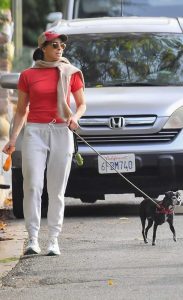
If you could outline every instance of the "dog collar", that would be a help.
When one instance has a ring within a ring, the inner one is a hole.
[[[173,214],[173,208],[169,209],[170,208],[163,208],[165,207],[161,204],[159,204],[159,208],[156,208],[156,213],[163,214]]]

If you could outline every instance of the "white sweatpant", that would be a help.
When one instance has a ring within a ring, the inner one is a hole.
[[[29,236],[33,236],[38,237],[38,233],[40,228],[41,214],[41,198],[44,182],[44,176],[45,168],[47,168],[47,188],[49,200],[48,213],[47,217],[48,221],[49,237],[57,237],[61,231],[63,222],[64,212],[64,196],[70,170],[74,147],[73,138],[73,134],[65,124],[55,124],[51,123],[47,124],[35,123],[27,123],[25,128],[22,149],[22,162],[23,182],[24,198],[23,203],[25,223]]]

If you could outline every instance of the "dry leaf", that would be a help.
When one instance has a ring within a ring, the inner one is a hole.
[[[113,285],[114,283],[112,279],[109,279],[108,281],[108,285]]]
[[[13,198],[6,198],[4,201],[4,207],[12,207],[13,206],[12,199]]]
[[[7,225],[6,223],[0,221],[0,230],[4,230]]]

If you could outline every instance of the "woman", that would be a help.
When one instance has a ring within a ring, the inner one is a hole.
[[[40,227],[41,213],[41,198],[43,186],[45,168],[47,173],[47,187],[49,199],[48,214],[48,229],[49,233],[48,246],[48,255],[60,255],[60,251],[58,243],[58,237],[62,227],[64,212],[64,196],[71,165],[73,149],[73,135],[72,130],[78,129],[78,120],[84,114],[86,107],[83,89],[84,85],[84,81],[81,71],[69,63],[67,59],[61,56],[66,46],[67,36],[49,31],[51,32],[44,32],[38,39],[38,47],[35,51],[33,57],[35,61],[35,65],[31,68],[25,70],[21,73],[18,85],[18,102],[11,136],[9,141],[5,146],[3,150],[6,154],[11,154],[15,149],[16,140],[26,120],[22,148],[22,163],[24,198],[23,202],[25,222],[29,237],[28,244],[26,248],[25,254],[37,254],[41,251],[38,241],[38,235]],[[70,91],[73,94],[76,105],[76,112],[72,113],[70,106]]]

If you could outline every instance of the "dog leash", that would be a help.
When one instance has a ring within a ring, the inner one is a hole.
[[[106,162],[112,169],[126,181],[142,194],[144,196],[154,203],[159,209],[160,207],[161,206],[152,199],[152,198],[139,188],[133,183],[128,179],[121,173],[108,162],[103,155],[102,155],[94,148],[82,137],[75,131],[73,130],[71,131],[80,139],[90,148]]]

